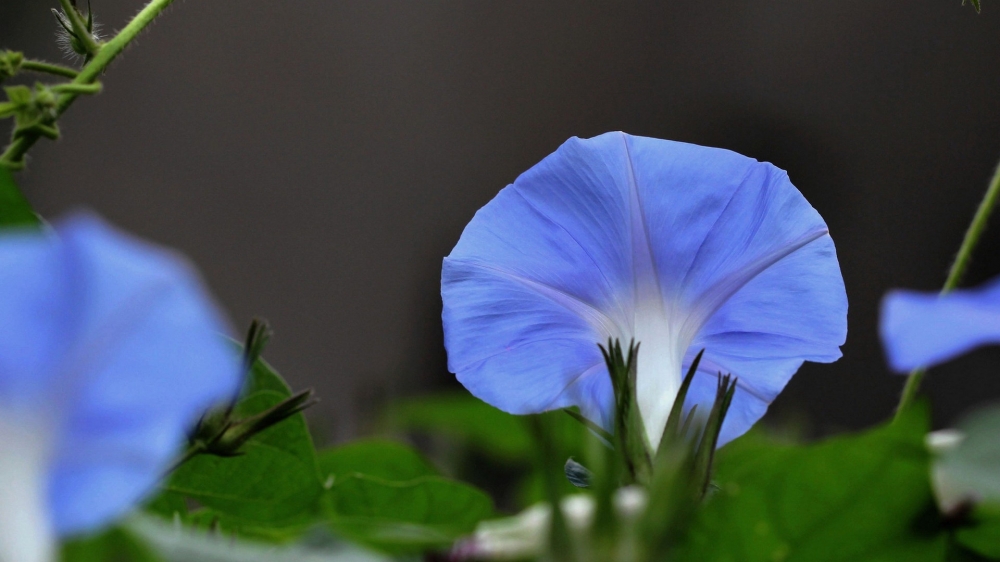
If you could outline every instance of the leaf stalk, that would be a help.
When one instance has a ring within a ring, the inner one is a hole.
[[[998,163],[987,189],[967,230],[940,294],[945,295],[957,288],[966,273],[974,251],[988,224],[988,220],[1000,198],[1000,163]],[[899,419],[903,411],[912,405],[915,400],[922,382],[926,374],[926,368],[917,368],[908,375],[896,412],[895,419]]]

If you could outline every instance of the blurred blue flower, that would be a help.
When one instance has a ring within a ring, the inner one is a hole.
[[[984,344],[1000,342],[1000,277],[976,290],[958,290],[945,295],[900,290],[889,292],[883,300],[880,321],[880,332],[888,362],[894,370],[902,372],[943,362]]]
[[[54,558],[54,537],[91,530],[124,513],[151,490],[177,452],[193,422],[213,403],[233,395],[239,384],[241,359],[222,335],[226,327],[192,268],[180,257],[117,232],[93,216],[77,215],[57,225],[54,232],[12,231],[0,233],[0,560],[7,562],[46,562]]]
[[[721,444],[743,433],[760,418],[804,360],[830,362],[838,359],[846,334],[847,299],[835,251],[826,224],[778,168],[729,151],[610,132],[588,140],[574,138],[518,178],[476,214],[443,264],[442,285],[444,331],[450,369],[474,395],[507,412],[525,414],[577,405],[590,420],[612,428],[613,396],[610,378],[597,345],[611,338],[640,342],[637,385],[639,405],[651,444],[657,444],[683,375],[698,349],[707,349],[685,405],[705,412],[714,399],[718,372],[739,376],[739,386],[720,437]]]

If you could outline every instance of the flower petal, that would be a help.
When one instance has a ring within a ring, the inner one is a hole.
[[[803,360],[833,361],[846,335],[846,298],[836,256],[824,222],[779,169],[729,151],[610,132],[590,140],[571,139],[480,210],[445,263],[442,288],[449,367],[474,394],[505,410],[521,414],[575,403],[593,420],[608,425],[613,402],[608,377],[593,347],[609,338],[641,342],[637,385],[639,401],[651,442],[656,443],[680,383],[682,361],[698,344],[711,347],[705,356],[742,379],[741,387],[755,390],[744,408],[741,398],[734,399],[734,421],[725,429],[737,435],[753,424]]]
[[[53,364],[64,352],[66,343],[69,339],[66,312],[73,295],[66,290],[65,280],[69,273],[56,245],[49,238],[34,231],[13,232],[7,231],[0,238],[0,365],[0,399],[5,408],[19,407],[30,403],[52,385],[51,377],[55,375]]]
[[[475,396],[512,413],[529,413],[576,404],[598,423],[610,423],[611,386],[597,345],[606,341],[607,335],[623,333],[622,325],[631,322],[631,268],[629,252],[628,203],[623,188],[627,171],[623,153],[613,154],[574,138],[503,190],[473,218],[444,264],[442,277],[443,317],[450,369]]]
[[[920,367],[941,363],[984,344],[1000,342],[1000,277],[979,289],[955,291],[943,296],[931,293],[921,293],[909,291],[891,291],[883,300],[881,311],[880,332],[888,362],[895,371],[904,372]]]
[[[719,372],[736,376],[740,379],[720,439],[723,444],[747,431],[766,410],[804,361],[831,362],[842,356],[839,347],[846,339],[847,299],[832,240],[828,235],[815,240],[776,262],[751,280],[730,298],[708,321],[689,348],[685,369],[698,350],[706,349],[698,376],[710,380],[711,396],[702,396],[701,409],[709,407],[714,396],[714,382]],[[699,402],[693,395],[688,395],[687,408]]]
[[[225,339],[226,326],[192,269],[180,257],[117,232],[96,218],[80,214],[57,225],[55,234],[6,236],[0,240],[0,263],[16,265],[0,276],[0,312],[10,312],[0,320],[0,342],[12,335],[21,347],[0,346],[0,365],[16,367],[0,376],[0,400],[43,411],[53,422],[53,440],[48,486],[52,522],[59,534],[89,530],[129,509],[161,477],[197,416],[214,402],[228,398],[238,391],[240,356]],[[21,329],[29,336],[16,336]]]
[[[67,368],[72,371],[75,394],[67,411],[65,430],[56,458],[53,485],[56,529],[62,533],[88,529],[121,513],[151,489],[176,453],[191,423],[213,403],[233,396],[239,387],[240,356],[224,338],[227,328],[193,270],[178,256],[125,236],[86,216],[69,220],[59,230],[80,275],[75,281],[88,297],[81,312],[81,331]],[[79,485],[66,485],[59,481],[60,475],[75,480]]]
[[[642,137],[626,137],[665,303],[675,303],[666,314],[682,318],[683,326],[674,329],[687,357],[679,372],[685,372],[696,351],[706,349],[700,377],[707,379],[693,391],[688,407],[698,402],[698,387],[706,390],[700,410],[707,411],[714,399],[717,372],[731,373],[741,379],[721,438],[728,440],[743,433],[759,418],[804,360],[831,362],[840,357],[839,346],[845,342],[847,299],[834,247],[824,222],[779,168],[728,151]],[[666,368],[653,376],[642,372],[644,357],[640,357],[639,393],[652,443],[657,442],[674,396],[664,392]],[[643,353],[648,355],[649,342],[643,340]]]
[[[450,259],[444,263],[443,278],[445,339],[449,352],[449,368],[474,395],[503,410],[519,415],[572,405],[563,394],[569,388],[579,384],[581,378],[600,376],[607,378],[606,368],[595,374],[591,369],[596,365],[604,366],[598,347],[599,335],[583,318],[587,313],[596,314],[589,306],[563,293],[520,277],[514,277],[473,263]]]

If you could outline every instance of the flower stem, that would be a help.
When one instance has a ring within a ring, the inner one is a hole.
[[[116,36],[100,46],[93,58],[87,63],[73,79],[72,84],[81,85],[92,85],[119,54],[165,9],[171,4],[174,0],[151,0]],[[23,167],[24,156],[40,137],[36,133],[15,138],[0,157],[0,166],[16,169]],[[64,92],[58,99],[55,111],[56,117],[61,116],[72,104],[81,92]]]
[[[942,295],[949,293],[959,285],[967,269],[974,251],[987,225],[988,220],[1000,196],[1000,164],[998,164],[985,194],[965,234],[963,241],[951,267],[947,278],[941,290]],[[908,376],[896,413],[896,417],[913,403],[926,373],[926,368],[919,368],[912,371]]]
[[[45,73],[64,77],[74,79],[79,75],[76,70],[60,65],[34,60],[25,60],[21,65],[21,69],[34,72]]]

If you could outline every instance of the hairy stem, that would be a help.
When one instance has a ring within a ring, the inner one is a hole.
[[[942,295],[948,293],[957,287],[961,281],[967,269],[974,251],[981,237],[987,226],[988,220],[1000,196],[1000,164],[998,164],[985,194],[965,234],[964,238],[941,291]],[[926,368],[919,368],[912,371],[908,376],[896,413],[897,418],[915,399],[926,372]]]
[[[113,38],[103,44],[92,58],[73,79],[72,84],[81,85],[92,85],[110,64],[158,15],[171,4],[174,0],[153,0],[134,17],[132,21]],[[0,157],[0,166],[16,169],[22,167],[25,154],[39,139],[40,135],[25,135],[14,139]],[[56,108],[56,117],[61,116],[72,104],[81,92],[65,92],[59,96]]]
[[[68,78],[74,79],[78,76],[78,72],[71,68],[56,64],[33,60],[24,60],[21,65],[21,69],[28,71],[51,74]]]

